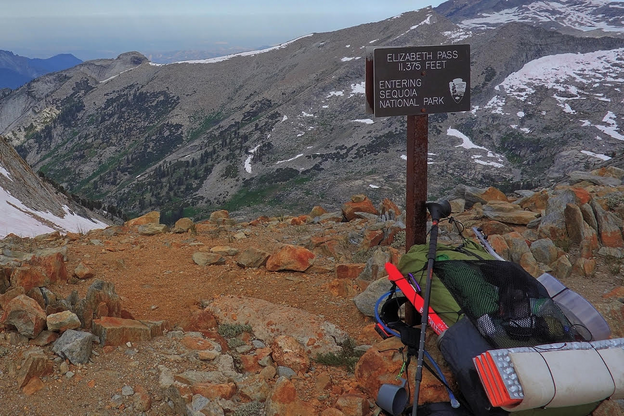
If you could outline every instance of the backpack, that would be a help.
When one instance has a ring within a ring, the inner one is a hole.
[[[435,275],[432,282],[430,305],[431,307],[449,327],[456,323],[462,315],[461,309],[449,291]],[[461,246],[455,247],[443,244],[438,244],[436,252],[436,262],[451,260],[495,260],[495,257],[490,254],[478,244],[470,240],[466,240]],[[429,244],[413,245],[408,252],[402,256],[397,267],[401,272],[405,276],[411,273],[420,286],[422,287],[426,279],[426,273],[428,260],[427,256],[429,249]]]

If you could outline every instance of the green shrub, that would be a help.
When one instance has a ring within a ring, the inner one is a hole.
[[[317,354],[315,361],[321,364],[332,366],[338,366],[343,367],[348,371],[352,373],[355,369],[355,366],[359,360],[363,353],[355,350],[355,341],[350,338],[348,338],[344,343],[340,344],[342,350],[338,353]]]
[[[256,400],[252,402],[246,403],[237,408],[231,416],[261,416],[265,415],[264,405]]]
[[[249,324],[242,325],[244,324],[223,324],[218,327],[218,333],[225,338],[233,338],[243,333],[243,332],[247,332],[252,333],[252,328]]]

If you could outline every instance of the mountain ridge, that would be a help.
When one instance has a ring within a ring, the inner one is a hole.
[[[584,54],[624,47],[624,40],[617,37],[579,37],[521,23],[508,23],[494,29],[469,31],[430,7],[389,19],[332,32],[312,34],[264,51],[255,51],[201,62],[154,65],[138,53],[124,54],[115,60],[91,61],[61,73],[46,76],[0,100],[0,128],[28,163],[71,191],[118,206],[132,216],[150,210],[185,210],[186,214],[200,217],[219,207],[241,212],[279,206],[283,209],[304,209],[320,198],[337,207],[343,195],[368,191],[401,202],[404,196],[405,119],[397,117],[372,119],[364,110],[364,52],[367,46],[387,46],[470,43],[472,47],[472,112],[430,115],[430,141],[429,190],[432,198],[444,195],[460,183],[478,185],[501,182],[508,191],[518,187],[552,183],[579,163],[597,164],[599,160],[582,151],[606,156],[620,149],[618,139],[606,134],[599,140],[590,137],[608,113],[614,114],[615,131],[621,112],[614,104],[623,98],[617,89],[568,77],[552,88],[527,78],[535,103],[528,104],[500,88],[508,77],[545,57]],[[573,117],[562,103],[561,90],[568,104],[579,108]],[[469,149],[462,146],[466,139],[474,143]],[[622,70],[613,65],[614,77]]]

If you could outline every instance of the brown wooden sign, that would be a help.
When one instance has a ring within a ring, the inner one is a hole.
[[[389,116],[427,114],[434,113],[470,111],[470,45],[446,45],[442,46],[375,48],[367,57],[366,91],[367,95],[367,110],[378,117]]]

